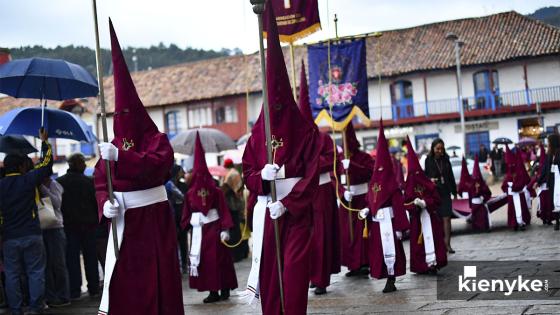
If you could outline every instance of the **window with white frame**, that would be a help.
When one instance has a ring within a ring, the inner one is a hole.
[[[216,124],[227,123],[234,123],[238,122],[237,109],[236,107],[231,105],[226,105],[228,106],[221,106],[215,109],[215,120]]]
[[[188,110],[188,128],[196,128],[201,126],[205,126],[212,125],[212,111],[210,107],[201,107]]]
[[[178,134],[180,132],[179,128],[178,119],[178,111],[171,111],[166,113],[166,127],[168,136],[171,138]]]

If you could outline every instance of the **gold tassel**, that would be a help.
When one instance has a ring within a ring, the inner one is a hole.
[[[423,243],[423,234],[424,233],[420,232],[417,242],[418,245],[422,245]]]
[[[364,220],[363,238],[366,239],[368,239],[368,233],[367,220],[368,219]]]

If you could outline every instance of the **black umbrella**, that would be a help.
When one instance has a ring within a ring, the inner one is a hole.
[[[498,137],[500,138],[496,138],[493,142],[495,144],[511,144],[514,142],[508,138],[502,137]]]
[[[7,135],[5,136],[0,136],[0,152],[8,154],[17,154],[26,155],[30,153],[38,152],[38,150],[34,147],[22,136]]]
[[[454,145],[452,146],[450,146],[446,149],[452,151],[453,151],[461,149],[461,147]]]

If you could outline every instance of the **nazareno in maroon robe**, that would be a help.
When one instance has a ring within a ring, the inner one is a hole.
[[[399,187],[394,173],[392,160],[384,133],[382,121],[380,119],[380,125],[377,148],[377,152],[373,174],[368,186],[367,201],[367,205],[370,211],[366,219],[369,230],[369,255],[370,275],[377,279],[388,278],[387,268],[385,263],[379,222],[372,221],[372,216],[375,217],[379,209],[389,207],[393,207],[393,217],[391,221],[392,224],[396,258],[393,276],[397,277],[406,274],[406,257],[403,246],[402,241],[397,238],[396,233],[398,231],[404,234],[410,227],[406,214],[403,195]]]
[[[320,140],[314,126],[302,116],[293,98],[280,43],[274,16],[269,2],[267,2],[265,12],[269,17],[266,58],[267,65],[266,72],[271,128],[271,133],[275,140],[282,143],[277,149],[274,162],[285,169],[285,178],[301,177],[301,179],[281,201],[288,211],[278,219],[283,267],[282,273],[285,304],[285,314],[306,314],[308,293],[312,219],[313,211],[312,202],[314,193],[317,189],[319,176]],[[266,210],[261,262],[260,260],[259,287],[262,310],[265,315],[281,313],[281,305],[273,221]],[[264,124],[264,113],[262,109],[260,114],[253,128],[243,156],[243,175],[250,192],[259,196],[267,196],[270,192],[269,182],[261,179],[261,171],[267,162],[266,143]]]
[[[212,208],[218,212],[219,219],[202,226],[202,236],[200,256],[200,262],[198,266],[198,276],[189,276],[190,287],[202,291],[216,291],[224,289],[237,289],[237,279],[232,257],[228,248],[221,242],[220,233],[233,227],[233,222],[222,191],[216,185],[207,168],[204,151],[197,132],[191,184],[186,194],[181,222],[181,226],[184,230],[188,225],[194,212],[201,212],[205,217]]]
[[[436,260],[436,268],[439,269],[447,265],[447,252],[444,240],[443,225],[442,221],[437,212],[440,202],[440,198],[436,186],[425,174],[421,167],[416,154],[408,137],[407,138],[407,156],[408,170],[405,184],[404,193],[405,206],[410,215],[410,271],[417,273],[426,273],[430,268],[426,262],[426,253],[424,244],[425,238],[422,232],[421,217],[421,209],[413,203],[416,198],[423,199],[426,203],[426,209],[428,212],[432,229],[432,237],[434,245]]]
[[[330,175],[333,171],[335,156],[335,152],[332,138],[327,133],[321,132],[319,135],[321,148],[320,152],[319,169],[322,178],[328,178],[328,182],[319,185],[313,199],[313,230],[312,234],[310,279],[311,283],[321,288],[325,288],[330,285],[330,275],[340,272],[340,241],[338,219],[338,210],[335,187]],[[312,115],[310,106],[308,88],[305,70],[305,66],[302,60],[300,79],[299,108],[304,117],[306,118],[315,126]]]
[[[109,311],[111,315],[142,314],[166,314],[175,315],[184,314],[183,307],[181,277],[177,252],[177,244],[174,219],[168,201],[164,201],[142,207],[130,209],[125,212],[125,227],[117,261],[111,279],[109,291]],[[117,162],[111,162],[112,183],[114,191],[125,192],[144,190],[162,185],[168,180],[173,162],[173,151],[166,135],[159,132],[147,113],[137,93],[129,73],[111,22],[110,27],[115,88],[115,109],[113,129],[115,137],[112,142],[119,150]],[[100,220],[107,220],[103,216],[103,205],[108,198],[106,176],[105,161],[99,160],[95,167],[94,177]],[[113,241],[110,236],[109,242]]]
[[[506,145],[505,161],[506,163],[507,171],[502,184],[502,191],[508,194],[508,226],[515,228],[519,226],[517,221],[513,196],[508,193],[509,189],[509,182],[513,183],[511,191],[519,193],[521,208],[522,220],[525,225],[529,225],[531,217],[526,199],[526,194],[523,193],[530,181],[529,177],[522,162],[520,162],[518,156],[510,151],[508,145]]]
[[[471,201],[470,205],[471,209],[471,221],[473,230],[488,231],[490,228],[489,213],[486,204],[491,197],[491,191],[482,177],[481,171],[480,171],[478,155],[475,156],[474,166],[472,176],[472,184],[469,190],[469,196]],[[472,202],[473,198],[481,198],[482,203],[478,203]]]
[[[365,221],[358,218],[358,213],[354,211],[349,212],[351,213],[353,232],[353,241],[351,241],[350,234],[349,219],[348,210],[341,204],[338,211],[340,232],[341,256],[341,264],[345,266],[350,270],[356,270],[363,266],[367,266],[369,262],[367,234],[365,239],[363,233],[365,225]],[[349,159],[350,163],[348,170],[348,174],[350,185],[368,184],[373,171],[374,161],[370,155],[360,150],[360,144],[356,138],[355,131],[351,122],[347,125],[345,134],[347,142],[347,147],[350,155]],[[340,163],[337,169],[337,174],[339,178],[339,195],[341,200],[346,206],[349,203],[344,199],[343,194],[347,187],[342,178],[346,173]],[[355,209],[361,209],[367,207],[366,194],[356,195],[352,198],[351,207]],[[344,159],[344,155],[339,155],[340,160]]]

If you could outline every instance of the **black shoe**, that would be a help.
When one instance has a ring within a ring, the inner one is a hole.
[[[322,295],[327,293],[327,292],[326,288],[316,287],[314,291],[315,295]]]
[[[221,291],[220,298],[221,300],[225,300],[229,299],[230,295],[230,289],[222,289]]]
[[[54,301],[56,302],[48,303],[47,304],[49,308],[58,308],[71,305],[71,302],[69,301]]]
[[[518,231],[519,230],[519,226],[517,224],[514,228],[514,231]]]
[[[205,303],[212,303],[220,301],[220,296],[217,291],[210,291],[210,294],[202,301]]]
[[[433,267],[431,268],[427,271],[428,276],[429,275],[436,276],[438,272],[437,268]]]
[[[455,249],[454,251],[450,246],[448,249],[448,253],[453,254],[455,253]]]
[[[390,277],[386,279],[388,280],[387,281],[385,287],[382,292],[384,293],[388,293],[396,291],[397,289],[395,285],[395,277]]]
[[[316,285],[312,283],[310,283],[309,288],[312,289],[316,288]]]
[[[346,273],[345,276],[348,277],[352,277],[357,276],[361,274],[360,271],[360,269],[356,269],[358,270],[352,270]]]
[[[526,225],[521,225],[520,228],[521,231],[525,231],[526,229]]]
[[[360,270],[359,271],[360,275],[369,275],[370,272],[369,267],[370,266],[362,266]]]

